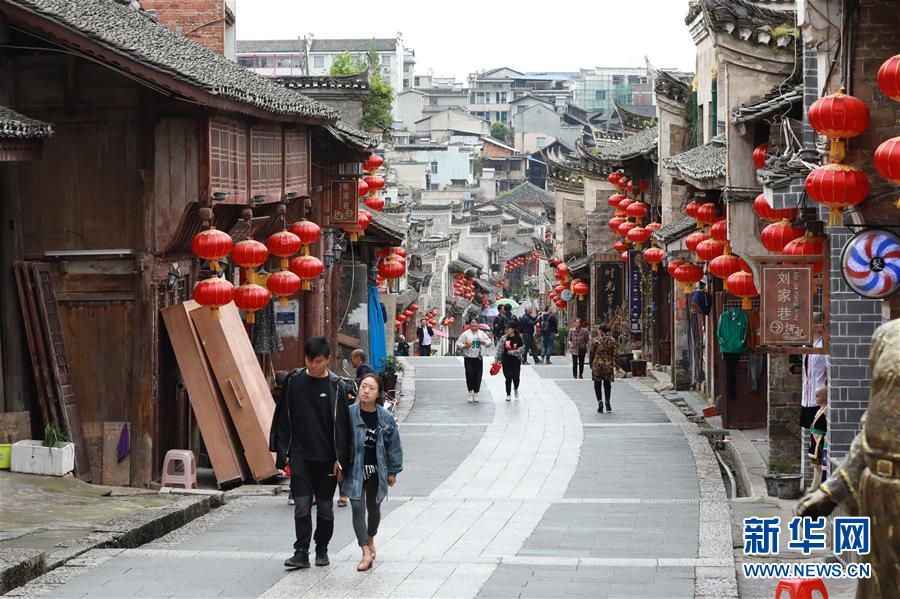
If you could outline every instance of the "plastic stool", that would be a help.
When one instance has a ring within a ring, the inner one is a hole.
[[[161,486],[166,487],[178,485],[182,485],[184,489],[198,489],[196,470],[196,462],[192,451],[175,449],[167,451],[162,468],[162,477]],[[181,464],[181,472],[179,472],[177,466]]]
[[[820,591],[822,599],[828,599],[828,594],[824,582],[820,579],[789,578],[780,580],[776,588],[776,592],[775,599],[814,599],[813,591]],[[782,591],[787,591],[787,595],[782,595]]]

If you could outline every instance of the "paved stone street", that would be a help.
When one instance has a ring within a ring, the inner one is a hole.
[[[359,551],[353,541],[349,509],[337,509],[336,534],[331,546],[332,566],[286,573],[281,562],[290,555],[293,538],[292,509],[283,497],[242,497],[145,547],[129,550],[96,550],[12,594],[54,597],[417,597],[736,597],[727,503],[712,452],[682,415],[637,378],[614,383],[613,413],[597,414],[591,380],[572,380],[569,363],[523,367],[521,399],[506,403],[502,376],[486,376],[480,403],[466,404],[461,358],[410,359],[415,378],[415,403],[401,427],[406,466],[384,507],[384,516],[377,540],[379,557],[371,573],[355,572]]]

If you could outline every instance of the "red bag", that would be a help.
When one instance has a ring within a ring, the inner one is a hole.
[[[490,368],[490,373],[493,377],[493,375],[497,375],[501,370],[502,366],[499,362],[494,362]]]

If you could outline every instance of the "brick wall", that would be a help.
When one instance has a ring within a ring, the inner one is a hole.
[[[225,0],[141,0],[142,7],[147,10],[154,10],[160,23],[175,31],[179,32],[219,54],[225,55]]]
[[[769,450],[769,472],[796,473],[801,471],[801,457],[802,453],[799,422],[801,398],[801,374],[791,374],[788,355],[772,354],[768,358],[768,428]]]

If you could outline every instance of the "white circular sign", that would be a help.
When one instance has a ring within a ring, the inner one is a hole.
[[[573,293],[568,289],[565,289],[561,292],[560,297],[563,301],[567,302],[571,301],[573,297]]]

